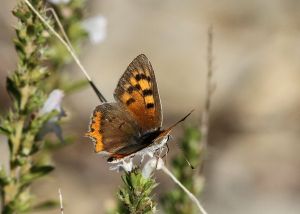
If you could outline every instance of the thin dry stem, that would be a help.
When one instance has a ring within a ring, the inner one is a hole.
[[[201,125],[200,130],[201,128],[201,142],[202,140],[201,147],[202,145],[205,152],[207,147],[208,142],[209,126],[209,119],[211,103],[211,98],[215,88],[213,82],[212,83],[213,71],[213,28],[211,25],[208,29],[208,33],[207,54],[207,67],[206,88],[206,92],[204,108],[202,115]]]
[[[191,193],[177,178],[163,165],[161,168],[162,171],[166,174],[181,188],[196,205],[202,214],[207,214],[207,213],[199,201],[194,194]]]
[[[56,22],[66,42],[75,54],[74,48],[73,48],[71,43],[63,27],[61,22],[60,21],[58,16],[56,12],[53,8],[46,8],[45,11],[48,11],[53,15],[54,19]]]
[[[64,214],[63,202],[63,198],[60,187],[58,190],[60,203],[60,208],[61,214]]]

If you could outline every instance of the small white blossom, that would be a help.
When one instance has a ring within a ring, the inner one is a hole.
[[[127,172],[131,172],[133,168],[133,160],[131,159],[130,158],[128,162],[127,162],[124,160],[122,160],[115,165],[110,167],[110,170],[120,172],[124,171]]]
[[[57,123],[61,118],[61,117],[65,116],[65,113],[61,105],[64,95],[63,91],[59,90],[60,89],[55,89],[50,93],[48,98],[45,102],[42,108],[39,113],[40,116],[51,112],[55,110],[59,112],[59,114],[53,117],[44,125],[39,134],[38,139],[42,139],[47,133],[54,132],[61,142],[63,142],[62,130],[58,123]]]
[[[57,120],[62,116],[64,116],[64,112],[61,106],[64,95],[63,91],[58,89],[55,89],[50,93],[48,98],[45,102],[42,108],[39,113],[41,115],[43,115],[51,112],[54,110],[55,110],[61,113],[55,118],[53,119]]]
[[[154,157],[150,159],[149,159],[147,163],[144,166],[142,170],[142,174],[144,178],[149,178],[153,172],[157,169],[158,170],[162,169],[163,165],[164,167],[164,161],[160,158]]]
[[[49,0],[47,1],[53,4],[66,4],[70,2],[70,0]]]
[[[154,152],[151,152],[149,151],[145,154],[152,158],[154,157]]]
[[[104,16],[100,15],[97,16],[93,17],[92,17],[85,20],[82,23],[83,28],[88,32],[89,38],[92,44],[95,44],[103,42],[105,40],[107,32],[107,20]]]

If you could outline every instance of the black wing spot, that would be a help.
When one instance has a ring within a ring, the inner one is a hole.
[[[139,74],[138,73],[135,77],[135,78],[138,82],[141,78],[141,75]]]
[[[143,92],[143,96],[152,96],[153,95],[153,91],[150,89],[146,89],[141,92]]]
[[[147,76],[144,74],[139,75],[141,76],[141,79],[147,79]]]
[[[135,78],[137,81],[142,80],[146,80],[150,81],[151,78],[147,76],[143,73],[141,74],[139,74],[135,75]]]
[[[141,90],[141,86],[138,84],[137,83],[134,87],[138,90]]]
[[[147,109],[154,108],[154,103],[147,103],[146,106]]]
[[[127,90],[129,94],[132,94],[135,89],[133,86],[129,86]]]
[[[131,98],[126,101],[126,105],[128,105],[128,106],[136,101],[135,100],[134,98]]]

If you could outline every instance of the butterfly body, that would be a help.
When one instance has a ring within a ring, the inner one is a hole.
[[[137,139],[136,144],[130,145],[132,146],[125,147],[121,149],[116,152],[117,155],[111,155],[109,159],[108,157],[108,162],[112,162],[119,159],[120,155],[124,155],[126,157],[130,157],[135,155],[139,156],[148,153],[153,153],[164,146],[168,139],[168,136],[164,136],[163,138],[158,138],[163,132],[164,131],[157,130],[152,132],[144,134],[144,135]]]
[[[96,107],[91,118],[90,129],[86,135],[95,142],[95,153],[105,152],[109,154],[108,162],[117,161],[127,157],[142,154],[146,152],[154,152],[165,145],[168,139],[169,134],[171,130],[177,123],[169,129],[162,130],[162,114],[160,100],[157,86],[153,69],[150,62],[145,55],[141,54],[132,61],[120,79],[114,93],[115,103],[105,103]],[[183,120],[185,119],[188,115]]]

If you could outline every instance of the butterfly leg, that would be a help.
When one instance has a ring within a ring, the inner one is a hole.
[[[156,149],[154,156],[156,157],[156,168],[155,166],[156,170],[158,165],[159,159],[161,159],[161,155],[164,148],[163,146],[162,148],[160,148]]]
[[[173,137],[171,135],[167,135],[167,141],[165,145],[164,146],[164,150],[166,148],[167,149],[165,153],[162,157],[162,160],[165,156],[165,163],[167,166],[167,154],[168,154],[170,150],[167,142],[171,139],[172,141]]]
[[[165,149],[166,147],[167,150],[163,156],[160,158],[164,159],[162,158],[166,157],[170,150],[168,144],[166,143],[163,149]]]
[[[155,169],[157,169],[158,164],[160,156],[158,155],[156,155],[156,164]]]
[[[141,168],[142,163],[144,160],[146,154],[142,154],[141,157],[141,159],[139,163],[139,168]]]
[[[162,159],[165,158],[165,165],[167,165],[167,154],[168,154],[170,149],[169,148],[168,144],[166,143],[163,148],[163,149],[167,149],[164,155],[161,157]]]

